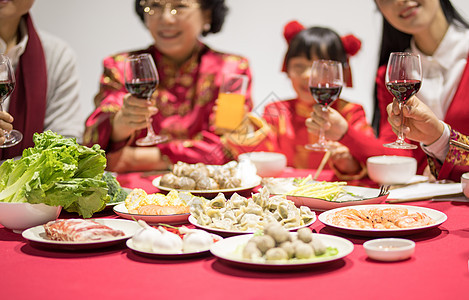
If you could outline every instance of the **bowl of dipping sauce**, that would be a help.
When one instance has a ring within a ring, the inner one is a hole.
[[[404,260],[410,257],[414,253],[415,249],[415,242],[411,240],[399,238],[384,238],[378,239],[370,240],[364,243],[363,246],[367,254],[371,259],[383,261],[395,261]]]

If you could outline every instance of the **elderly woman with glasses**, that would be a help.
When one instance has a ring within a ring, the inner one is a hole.
[[[107,151],[108,169],[118,172],[166,169],[173,163],[180,161],[191,163],[222,164],[232,159],[210,122],[224,72],[248,75],[249,81],[246,97],[247,107],[251,107],[250,87],[251,75],[248,62],[244,57],[214,51],[199,40],[200,36],[220,32],[227,10],[224,0],[135,0],[136,12],[153,37],[153,44],[146,49],[121,53],[104,59],[104,71],[100,81],[100,90],[95,99],[96,109],[87,120],[84,141],[86,145],[99,144]],[[160,79],[159,85],[149,101],[143,101],[127,92],[124,82],[124,61],[129,55],[149,53],[155,61]],[[134,143],[137,139],[146,135],[147,118],[151,118],[156,134],[169,136],[169,141],[152,147],[139,147]]]

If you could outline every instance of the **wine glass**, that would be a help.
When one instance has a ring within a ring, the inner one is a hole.
[[[152,95],[159,83],[159,79],[156,67],[153,59],[150,54],[141,54],[137,55],[132,55],[125,59],[124,70],[125,86],[129,93],[138,98],[140,98],[146,101],[150,101]],[[147,119],[147,135],[143,138],[137,139],[136,144],[140,146],[149,146],[165,142],[169,139],[167,135],[156,135],[152,125],[152,119],[151,117]]]
[[[13,91],[15,87],[15,77],[13,68],[9,59],[6,55],[0,53],[0,111],[3,111],[3,104],[5,100]],[[0,147],[1,148],[5,148],[13,146],[17,144],[21,141],[23,137],[22,133],[17,130],[12,130],[9,132],[5,132],[5,141]]]
[[[313,62],[309,83],[309,87],[312,95],[317,102],[322,106],[322,111],[327,111],[329,106],[338,98],[341,92],[343,84],[343,68],[341,62],[329,60],[317,60]],[[326,141],[323,127],[321,127],[319,133],[318,141],[314,144],[309,144],[305,145],[305,149],[316,151],[328,151],[332,147],[326,143]]]
[[[418,147],[413,144],[409,144],[404,141],[405,137],[403,132],[403,128],[405,124],[405,119],[403,116],[403,109],[407,101],[415,94],[419,91],[422,79],[422,72],[420,55],[406,52],[393,52],[390,55],[386,71],[385,81],[387,90],[395,97],[399,104],[401,123],[396,141],[392,143],[384,144],[383,147],[402,149],[415,149]]]

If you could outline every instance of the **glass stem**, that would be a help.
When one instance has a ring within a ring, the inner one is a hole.
[[[404,144],[405,143],[404,139],[405,139],[404,133],[405,119],[403,115],[403,110],[405,105],[400,102],[399,103],[399,107],[401,120],[399,130],[397,137],[396,143],[400,144]]]
[[[319,131],[318,142],[321,146],[326,146],[325,133],[324,128],[325,127],[321,126]],[[326,106],[322,106],[322,111],[325,112],[326,112],[328,108]]]
[[[156,135],[153,128],[152,122],[153,118],[150,116],[147,120],[147,136],[156,136]],[[147,100],[147,101],[151,101],[151,97],[150,96]]]

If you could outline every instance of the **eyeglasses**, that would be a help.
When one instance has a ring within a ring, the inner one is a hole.
[[[194,9],[200,7],[199,3],[193,1],[183,0],[175,1],[153,0],[140,0],[140,6],[144,8],[144,12],[148,14],[149,16],[153,16],[157,17],[162,16],[167,7],[169,10],[170,14],[176,17],[183,17],[189,13]]]

